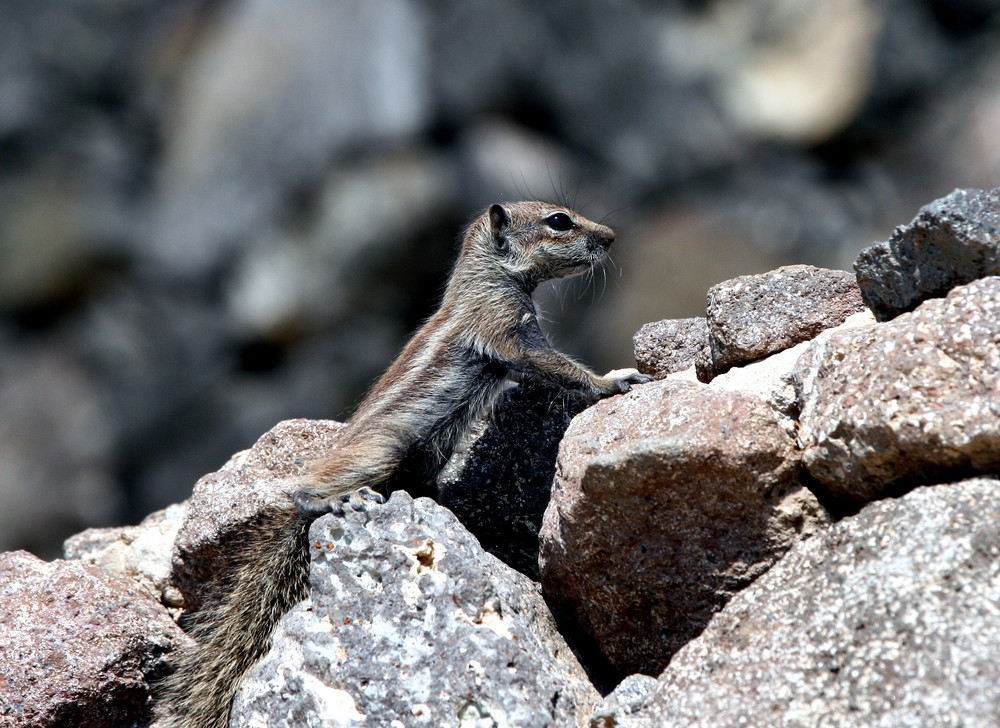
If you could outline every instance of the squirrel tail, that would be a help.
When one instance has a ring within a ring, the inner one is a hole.
[[[272,633],[278,621],[293,606],[308,596],[308,530],[312,519],[302,515],[293,505],[263,513],[260,522],[246,530],[247,540],[235,549],[233,569],[193,618],[190,633],[198,644],[181,655],[177,670],[165,678],[158,688],[160,713],[164,728],[226,728],[237,687],[244,674],[269,649]]]

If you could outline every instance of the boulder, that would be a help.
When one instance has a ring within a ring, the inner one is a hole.
[[[370,726],[436,725],[584,726],[599,697],[559,634],[535,584],[485,552],[450,512],[425,498],[415,499],[397,490],[383,507],[319,519],[309,532],[313,553],[310,600],[294,608],[279,624],[271,652],[249,673],[234,702],[232,728],[266,725],[274,728],[347,726],[358,720]]]
[[[148,720],[149,681],[164,669],[164,656],[187,639],[163,608],[133,582],[90,565],[65,561],[45,562],[21,550],[0,555],[0,659],[0,725],[39,728],[125,728]]]
[[[1000,187],[990,191],[960,189],[923,207],[909,225],[897,227],[888,241],[878,243],[862,251],[854,263],[858,283],[865,301],[879,320],[885,321],[914,308],[926,299],[945,296],[952,288],[983,277],[1000,275]]]
[[[797,546],[766,574],[738,595],[714,618],[703,634],[676,654],[641,707],[614,724],[620,728],[733,728],[740,726],[828,726],[832,728],[867,728],[871,726],[955,726],[989,728],[1000,723],[1000,580],[1000,480],[976,479],[950,485],[920,488],[899,499],[875,503]]]
[[[573,420],[561,445],[551,499],[542,526],[540,564],[544,592],[562,626],[601,684],[613,684],[631,672],[658,673],[680,647],[697,634],[729,598],[770,567],[793,544],[824,526],[828,518],[812,494],[798,483],[799,468],[793,441],[764,400],[743,393],[714,391],[698,383],[666,380],[635,387],[630,393],[600,402]]]
[[[633,338],[634,353],[638,370],[657,379],[661,379],[667,375],[685,370],[695,365],[696,357],[708,348],[708,337],[707,322],[706,318],[687,318],[685,319],[669,319],[648,323],[641,327]]]
[[[785,266],[761,275],[742,276],[716,285],[709,290],[707,311],[709,360],[699,359],[699,379],[706,382],[734,365],[762,358],[813,338],[822,330],[841,324],[848,316],[863,309],[864,305],[854,277],[846,271],[824,269],[806,265]]]
[[[815,342],[800,359],[794,379],[801,409],[799,439],[804,465],[825,492],[855,508],[872,499],[899,494],[915,484],[949,481],[972,472],[991,472],[1000,468],[1000,307],[1000,277],[982,279],[953,290],[946,298],[926,301],[913,312],[901,315],[891,322],[844,331]]]

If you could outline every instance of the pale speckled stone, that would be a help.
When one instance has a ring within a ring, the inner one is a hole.
[[[557,630],[536,585],[483,550],[450,512],[425,498],[415,499],[397,490],[383,507],[319,519],[309,532],[312,549],[311,599],[294,608],[280,623],[272,650],[250,673],[235,700],[231,728],[292,728],[431,726],[583,727],[599,697]]]
[[[814,343],[801,358],[794,378],[801,406],[799,440],[806,468],[831,495],[855,504],[898,493],[915,484],[946,481],[974,472],[995,472],[1000,465],[1000,277],[982,279],[952,290],[946,298],[925,301],[918,309],[886,323],[839,333]]]
[[[880,320],[887,320],[912,309],[926,299],[943,296],[954,287],[983,277],[1000,275],[1000,187],[991,191],[960,189],[923,207],[909,225],[897,227],[888,241],[878,243],[862,251],[853,265],[864,300]]]
[[[770,728],[926,728],[933,726],[992,728],[1000,724],[1000,551],[1000,480],[977,479],[951,485],[920,488],[902,498],[877,502],[799,545],[718,614],[701,636],[679,651],[640,710],[615,724],[621,728],[728,728],[766,726]]]

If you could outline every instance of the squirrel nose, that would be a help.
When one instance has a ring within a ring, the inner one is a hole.
[[[597,231],[597,236],[603,247],[608,248],[614,241],[616,236],[613,230],[605,226],[598,226]]]

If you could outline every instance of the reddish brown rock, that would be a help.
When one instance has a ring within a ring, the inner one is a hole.
[[[762,358],[813,338],[823,330],[841,324],[852,314],[865,309],[854,275],[845,271],[825,269],[807,265],[794,265],[782,267],[764,274],[743,276],[716,285],[709,290],[707,311],[709,354],[698,361],[698,378],[706,382],[734,365]]]
[[[206,475],[199,480],[188,503],[187,515],[177,537],[171,579],[184,595],[185,609],[194,610],[200,606],[200,588],[222,573],[229,558],[228,544],[240,539],[240,535],[266,507],[287,502],[287,495],[302,487],[306,462],[322,456],[335,446],[338,432],[344,425],[333,421],[300,419],[281,422],[260,438],[251,449],[236,454],[219,471]]]
[[[164,656],[187,639],[160,605],[133,582],[90,565],[65,561],[45,562],[21,550],[0,555],[0,715],[0,725],[37,728],[114,728],[134,725],[148,719],[149,678],[164,668]]]
[[[689,318],[685,319],[668,319],[644,324],[633,337],[634,354],[639,372],[661,379],[668,374],[685,370],[695,365],[696,357],[708,348],[707,322],[705,318]]]
[[[799,440],[808,472],[832,495],[856,506],[889,495],[897,495],[916,484],[948,481],[972,472],[991,473],[1000,469],[1000,279],[994,276],[955,289],[944,299],[927,300],[914,311],[889,322],[837,333],[809,347],[799,362],[795,380],[801,410]]]
[[[611,682],[633,672],[657,674],[676,650],[702,630],[709,619],[733,595],[770,567],[789,547],[828,521],[813,495],[799,484],[795,445],[773,411],[762,399],[741,393],[713,391],[697,383],[666,380],[636,387],[631,393],[600,402],[574,419],[561,445],[552,498],[542,526],[540,563],[543,589],[555,613],[600,677]]]

